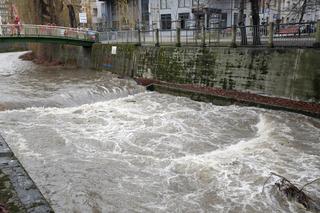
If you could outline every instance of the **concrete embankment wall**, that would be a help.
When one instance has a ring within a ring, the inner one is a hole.
[[[12,151],[1,135],[0,136],[0,200],[0,204],[4,204],[5,209],[9,212],[16,212],[49,213],[53,212],[51,207],[44,197],[35,184],[31,179],[19,161],[14,155]]]
[[[0,53],[7,52],[20,51],[24,51],[28,50],[28,48],[27,44],[18,43],[14,44],[8,43],[0,43]]]
[[[312,49],[296,49],[240,48],[220,48],[182,47],[178,48],[174,47],[137,47],[133,45],[117,45],[117,55],[111,55],[111,45],[101,44],[96,44],[92,50],[92,64],[94,68],[106,70],[122,75],[183,84],[190,84],[242,91],[247,91],[260,94],[261,93],[268,95],[304,101],[320,102],[320,50]]]
[[[29,44],[28,47],[31,51],[32,50],[35,56],[38,60],[50,63],[51,62],[58,62],[62,64],[78,66],[80,67],[87,68],[91,67],[91,48],[87,48],[75,46],[68,45],[54,44]]]

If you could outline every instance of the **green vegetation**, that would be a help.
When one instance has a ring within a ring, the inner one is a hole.
[[[22,207],[22,205],[16,195],[14,190],[8,177],[0,170],[0,203],[4,205],[8,210],[11,213],[22,213],[27,211]]]

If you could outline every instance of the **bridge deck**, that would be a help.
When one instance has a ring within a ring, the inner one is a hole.
[[[0,42],[16,42],[49,43],[66,44],[71,45],[89,47],[93,45],[94,43],[98,42],[98,33],[94,31],[73,28],[69,28],[57,26],[41,25],[0,25]]]

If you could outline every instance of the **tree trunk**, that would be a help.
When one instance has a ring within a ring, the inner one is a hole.
[[[252,17],[253,21],[253,45],[261,45],[260,35],[260,31],[259,27],[260,23],[259,8],[259,0],[250,0],[251,4]]]
[[[246,29],[245,22],[245,16],[244,11],[246,0],[241,0],[240,2],[239,19],[239,23],[238,23],[241,33],[241,45],[247,45],[248,42],[247,41]]]
[[[302,4],[300,16],[299,21],[299,25],[298,34],[299,38],[301,35],[300,24],[302,23],[306,10],[307,4],[307,0],[303,0],[303,4]]]
[[[70,23],[70,27],[76,28],[77,26],[77,22],[75,12],[73,5],[67,5],[68,10],[69,14]]]

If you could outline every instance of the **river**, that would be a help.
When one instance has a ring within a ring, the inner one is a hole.
[[[51,68],[35,65],[30,62],[17,59],[22,53],[0,53],[0,106],[4,111],[0,112],[0,131],[16,155],[57,213],[82,212],[230,212],[305,212],[300,206],[282,199],[273,186],[277,178],[271,178],[262,194],[263,184],[271,172],[275,172],[288,178],[299,186],[320,177],[320,121],[298,114],[247,107],[230,106],[224,107],[193,101],[187,98],[177,97],[146,91],[129,79],[120,79],[110,73],[59,67]],[[309,195],[320,197],[320,184],[315,184],[306,188]]]

